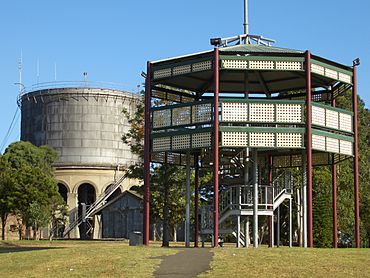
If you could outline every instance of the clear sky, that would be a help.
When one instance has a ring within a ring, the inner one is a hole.
[[[137,85],[143,82],[140,73],[146,69],[146,60],[154,60],[211,49],[209,42],[210,37],[227,37],[243,33],[243,0],[188,0],[184,1],[168,0],[138,0],[134,1],[122,0],[65,0],[61,1],[41,0],[1,0],[0,5],[0,91],[1,95],[0,110],[0,144],[3,140],[17,108],[16,101],[18,87],[13,83],[18,82],[18,60],[23,52],[23,84],[27,87],[37,82],[37,61],[39,61],[39,82],[55,81],[55,63],[57,81],[77,81],[83,79],[83,72],[88,72],[88,80],[122,83],[127,91],[137,91]],[[370,0],[249,0],[249,9],[250,33],[260,35],[277,40],[275,46],[303,50],[310,49],[312,53],[350,66],[354,58],[361,57],[361,65],[358,71],[359,95],[365,100],[366,106],[370,108]],[[20,138],[19,118],[5,145]]]

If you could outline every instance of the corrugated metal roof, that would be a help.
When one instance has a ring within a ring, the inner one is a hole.
[[[282,48],[274,47],[270,46],[266,46],[249,44],[245,44],[243,45],[239,45],[227,47],[220,48],[219,51],[222,52],[232,52],[253,53],[270,53],[289,54],[303,54],[304,52],[305,51]]]

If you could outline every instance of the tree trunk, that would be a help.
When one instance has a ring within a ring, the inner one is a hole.
[[[5,240],[5,230],[7,218],[7,214],[3,214],[1,217],[2,225],[2,234],[1,236],[2,240]]]
[[[169,247],[169,195],[168,184],[165,184],[164,187],[164,197],[163,216],[163,234],[162,247]]]

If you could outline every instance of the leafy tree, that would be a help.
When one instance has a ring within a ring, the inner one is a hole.
[[[58,192],[57,185],[54,176],[54,171],[52,164],[57,158],[57,153],[47,146],[37,147],[28,142],[19,141],[11,144],[6,150],[2,158],[2,166],[1,171],[6,178],[7,184],[6,188],[9,191],[0,198],[6,203],[7,213],[17,214],[22,221],[21,223],[26,226],[27,230],[33,226],[37,230],[41,222],[45,223],[46,215],[51,216],[51,208],[55,202],[61,203],[62,200]],[[8,200],[7,204],[4,200]]]

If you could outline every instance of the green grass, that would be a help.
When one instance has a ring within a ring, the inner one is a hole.
[[[270,249],[263,247],[256,249],[235,248],[227,247],[213,250],[214,254],[213,260],[211,264],[211,270],[206,274],[199,275],[198,277],[274,277],[370,277],[370,249],[310,249],[294,248],[290,249],[286,247]]]
[[[133,247],[124,242],[105,242],[71,241],[55,241],[51,242],[45,241],[10,241],[0,242],[0,277],[94,277],[150,277],[154,271],[159,265],[161,260],[160,256],[165,256],[177,253],[176,249],[161,248],[154,244],[150,247],[137,246]]]

